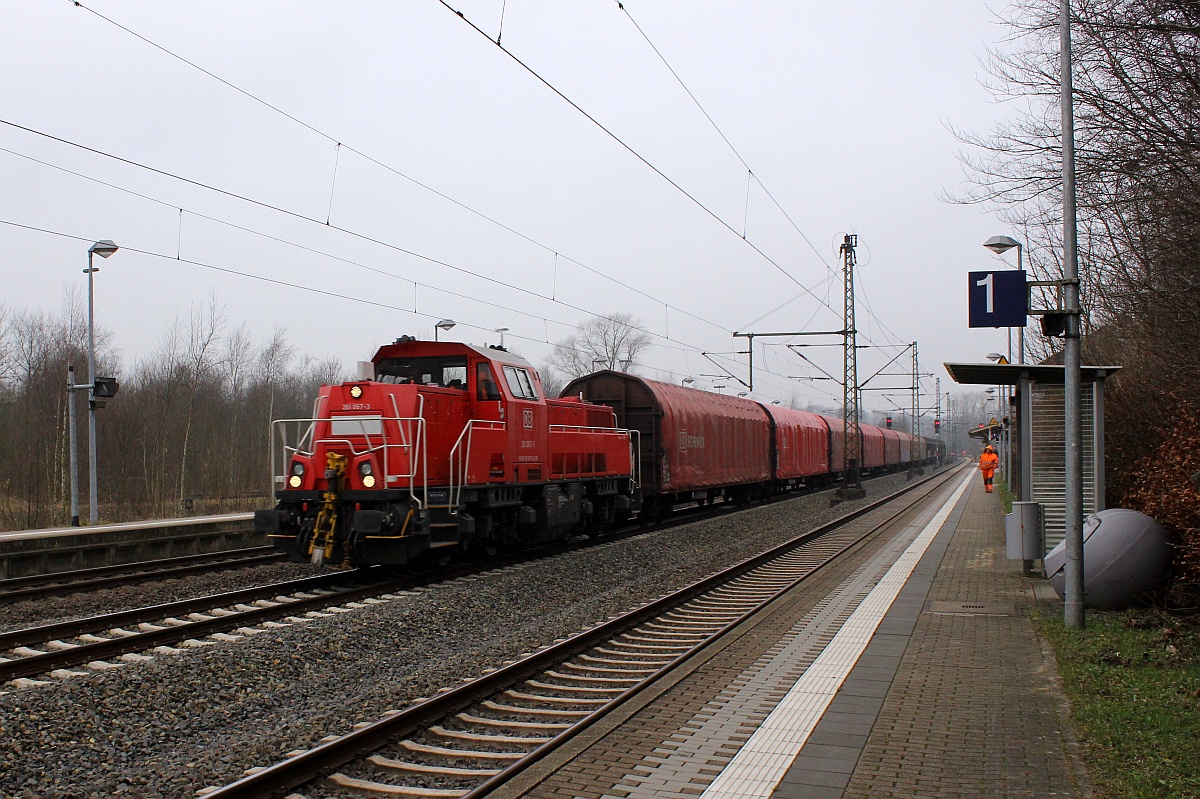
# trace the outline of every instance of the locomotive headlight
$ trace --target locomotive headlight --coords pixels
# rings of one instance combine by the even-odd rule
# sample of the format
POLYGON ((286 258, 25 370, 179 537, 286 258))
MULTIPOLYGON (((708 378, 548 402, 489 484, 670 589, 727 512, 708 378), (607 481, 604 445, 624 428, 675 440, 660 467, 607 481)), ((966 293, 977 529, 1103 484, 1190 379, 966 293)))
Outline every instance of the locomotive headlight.
POLYGON ((305 471, 304 463, 297 461, 293 461, 290 469, 291 475, 288 480, 288 485, 293 488, 299 488, 302 482, 302 478, 305 471))
POLYGON ((363 393, 363 390, 361 386, 355 385, 350 388, 350 392, 351 397, 357 399, 361 397, 363 393))
POLYGON ((373 473, 373 468, 370 461, 363 461, 359 466, 359 470, 363 485, 367 488, 372 488, 376 483, 376 479, 373 473))
POLYGON ((292 475, 289 479, 288 484, 293 488, 299 488, 301 484, 302 480, 301 476, 297 475, 292 475))
POLYGON ((376 482, 376 478, 372 475, 369 474, 364 476, 362 480, 363 484, 366 488, 373 488, 376 482))

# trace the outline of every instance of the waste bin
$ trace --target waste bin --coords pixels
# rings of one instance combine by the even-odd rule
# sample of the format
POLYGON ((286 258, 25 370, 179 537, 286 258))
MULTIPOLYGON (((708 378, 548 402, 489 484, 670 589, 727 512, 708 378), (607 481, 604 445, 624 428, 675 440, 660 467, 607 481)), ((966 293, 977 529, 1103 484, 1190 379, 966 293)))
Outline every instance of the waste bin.
POLYGON ((1006 547, 1008 560, 1023 560, 1025 573, 1029 573, 1032 561, 1043 559, 1045 553, 1043 524, 1042 505, 1036 502, 1013 502, 1012 511, 1006 517, 1006 547))

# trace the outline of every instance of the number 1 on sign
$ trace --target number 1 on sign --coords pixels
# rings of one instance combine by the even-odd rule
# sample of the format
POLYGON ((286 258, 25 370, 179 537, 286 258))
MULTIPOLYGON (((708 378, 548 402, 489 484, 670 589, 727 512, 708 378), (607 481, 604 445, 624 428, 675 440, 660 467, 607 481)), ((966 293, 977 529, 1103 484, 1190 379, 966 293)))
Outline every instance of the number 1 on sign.
POLYGON ((990 314, 994 313, 993 284, 994 273, 989 273, 986 278, 976 281, 975 286, 986 286, 986 313, 990 314))

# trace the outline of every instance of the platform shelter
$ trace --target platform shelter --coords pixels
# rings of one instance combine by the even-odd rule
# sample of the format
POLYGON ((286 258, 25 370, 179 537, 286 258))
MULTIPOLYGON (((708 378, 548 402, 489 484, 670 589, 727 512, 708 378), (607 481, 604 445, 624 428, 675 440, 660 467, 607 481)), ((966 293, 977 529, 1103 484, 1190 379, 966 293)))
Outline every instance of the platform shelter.
MULTIPOLYGON (((1065 449, 1064 366, 1048 364, 968 364, 944 363, 948 373, 958 384, 1015 388, 1007 411, 994 427, 983 427, 1001 443, 1001 467, 1007 469, 1006 478, 1017 501, 1041 503, 1046 552, 1065 537, 1065 449)), ((1106 379, 1120 370, 1119 366, 1081 366, 1081 400, 1083 512, 1085 516, 1104 509, 1105 482, 1104 437, 1104 387, 1106 379)))

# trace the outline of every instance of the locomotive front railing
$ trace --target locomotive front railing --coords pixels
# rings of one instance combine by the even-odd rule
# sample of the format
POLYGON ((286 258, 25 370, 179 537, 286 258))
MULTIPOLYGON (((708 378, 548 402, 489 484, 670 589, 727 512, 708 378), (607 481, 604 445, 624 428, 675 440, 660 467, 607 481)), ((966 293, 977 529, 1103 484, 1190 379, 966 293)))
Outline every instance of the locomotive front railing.
MULTIPOLYGON (((383 462, 384 488, 406 486, 419 507, 427 505, 426 435, 425 420, 421 417, 347 415, 319 418, 280 419, 272 422, 270 453, 272 480, 271 491, 287 486, 288 468, 294 454, 311 457, 322 447, 334 446, 355 456, 379 452, 383 462), (317 423, 330 425, 329 437, 316 438, 317 423), (357 425, 358 431, 333 434, 334 423, 342 427, 357 425), (289 443, 289 431, 302 425, 306 426, 293 444, 289 443), (389 426, 395 430, 395 439, 389 437, 389 426), (417 483, 418 475, 422 478, 419 487, 417 483), (282 473, 275 472, 282 465, 282 473), (280 449, 276 449, 277 437, 280 449)), ((323 464, 314 464, 314 468, 323 468, 323 464)))

